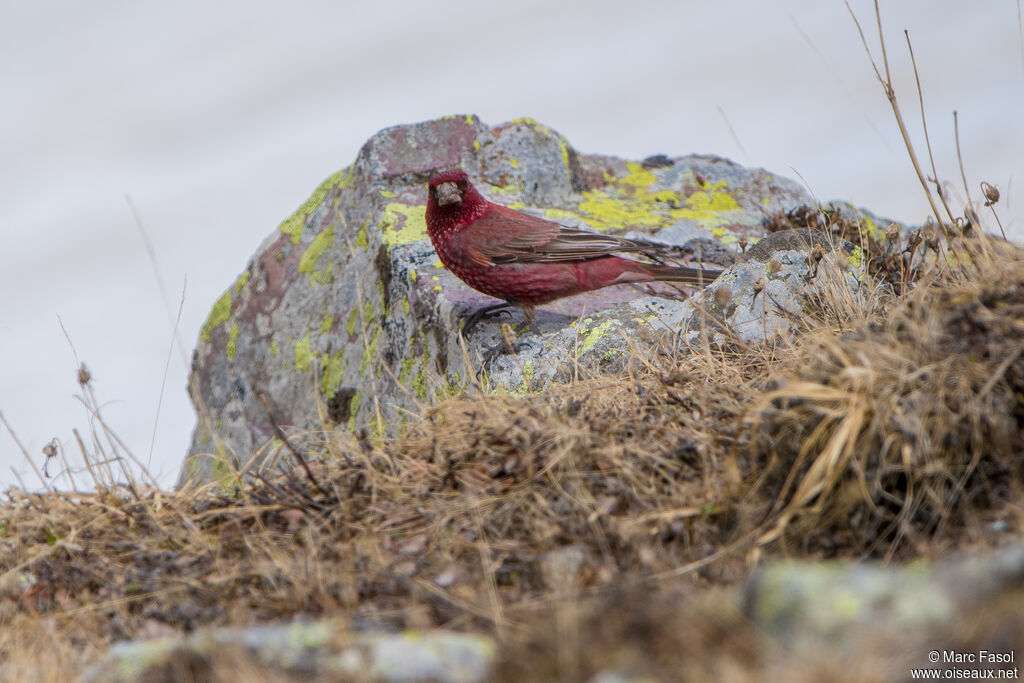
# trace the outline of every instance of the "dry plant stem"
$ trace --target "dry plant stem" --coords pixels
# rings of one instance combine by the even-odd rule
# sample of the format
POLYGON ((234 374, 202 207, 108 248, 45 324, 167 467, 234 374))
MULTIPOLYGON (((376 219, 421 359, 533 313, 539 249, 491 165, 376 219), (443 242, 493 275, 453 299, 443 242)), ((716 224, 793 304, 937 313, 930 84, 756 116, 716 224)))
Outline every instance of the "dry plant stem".
MULTIPOLYGON (((161 296, 169 322, 174 321, 170 301, 164 279, 160 270, 157 258, 150 239, 142 221, 141 216, 130 195, 125 195, 125 199, 144 244, 161 296)), ((182 360, 187 360, 187 354, 184 346, 178 339, 182 360)), ((177 330, 177 325, 175 321, 173 329, 177 330)))
MULTIPOLYGON (((142 464, 104 421, 100 412, 100 406, 90 383, 91 376, 85 371, 85 367, 78 357, 77 351, 59 315, 58 321, 62 331, 73 353, 79 373, 78 381, 83 390, 82 395, 76 396, 90 414, 99 424, 116 459, 119 463, 126 480, 127 485, 137 498, 138 493, 134 485, 133 478, 122 458, 117 452, 118 446, 124 450, 130 460, 136 464, 141 474, 149 480, 149 485, 155 488, 159 488, 159 484, 150 474, 146 466, 142 464)), ((90 457, 80 436, 75 432, 83 457, 87 465, 90 457)), ((94 443, 99 451, 103 451, 93 427, 92 432, 94 443)))
POLYGON ((886 75, 883 79, 872 56, 862 29, 848 1, 843 0, 854 22, 878 79, 881 84, 892 109, 915 171, 924 190, 933 213, 948 243, 950 238, 946 224, 943 220, 933 197, 926 178, 922 171, 912 144, 898 104, 892 84, 882 28, 879 6, 877 0, 874 4, 883 59, 886 75))
POLYGON ((155 448, 155 442, 164 393, 166 388, 170 362, 173 351, 183 309, 187 284, 187 279, 183 284, 182 292, 177 314, 172 331, 171 343, 169 347, 159 393, 151 440, 147 462, 147 469, 151 466, 153 453, 155 448))
MULTIPOLYGON (((123 450, 128 458, 138 467, 141 474, 149 480, 148 484, 154 488, 159 488, 159 484, 151 475, 143 464, 131 451, 114 431, 106 424, 101 415, 99 404, 91 385, 86 385, 85 389, 89 397, 89 402, 82 401, 99 422, 103 432, 115 453, 117 445, 123 450)), ((134 493, 134 487, 132 483, 132 478, 125 467, 125 472, 129 485, 134 493)))
POLYGON ((989 207, 999 227, 1004 240, 1008 240, 1007 236, 996 211, 995 212, 994 204, 990 204, 989 207))
POLYGON ((1017 0, 1016 4, 1017 8, 1018 30, 1018 37, 1021 59, 1022 73, 1024 73, 1024 22, 1022 22, 1022 4, 1021 0, 1017 0))
POLYGON ((767 331, 766 315, 767 301, 767 292, 762 292, 762 312, 761 316, 763 339, 766 344, 769 339, 767 331))
MULTIPOLYGON (((976 215, 973 209, 973 203, 969 189, 964 168, 959 136, 958 113, 954 110, 953 114, 955 141, 959 168, 967 202, 967 210, 965 213, 970 221, 970 216, 976 215)), ((974 226, 980 231, 980 226, 974 226)))
POLYGON ((738 148, 744 156, 745 160, 749 159, 749 155, 740 141, 724 110, 720 105, 716 105, 716 108, 738 148))
POLYGON ((67 459, 66 454, 62 446, 57 439, 53 439, 56 446, 57 452, 63 465, 65 476, 71 484, 72 491, 78 491, 80 490, 77 482, 74 477, 73 471, 67 459))
POLYGON ((189 384, 190 394, 194 401, 201 421, 204 429, 212 436, 214 443, 214 452, 221 452, 228 453, 229 449, 225 441, 220 435, 215 423, 207 407, 195 374, 191 372, 189 374, 189 384))
MULTIPOLYGON (((860 105, 860 99, 855 96, 813 41, 791 14, 789 18, 794 27, 818 58, 831 76, 844 92, 849 102, 860 105)), ((875 133, 880 143, 890 152, 895 151, 883 134, 879 127, 869 118, 865 112, 860 111, 864 121, 875 133)))
POLYGON ((936 192, 951 223, 956 221, 942 191, 941 184, 935 165, 933 154, 928 133, 924 106, 923 103, 923 94, 920 82, 916 61, 909 36, 909 30, 904 31, 914 73, 921 113, 921 118, 923 131, 930 164, 932 172, 932 179, 935 184, 936 192))
MULTIPOLYGON (((698 571, 713 564, 719 560, 743 548, 751 546, 755 539, 755 533, 751 532, 725 547, 720 549, 705 557, 675 568, 656 573, 645 579, 641 579, 638 583, 657 582, 673 579, 698 571)), ((757 532, 763 530, 759 528, 757 532)))
POLYGON ((20 441, 2 413, 0 411, 0 421, 5 427, 20 450, 45 488, 49 491, 53 491, 52 486, 46 480, 43 474, 29 455, 27 451, 20 441))
POLYGON ((907 277, 905 265, 902 256, 903 251, 901 234, 897 230, 897 240, 898 258, 900 269, 900 292, 905 291, 907 282, 907 277))
POLYGON ((73 429, 72 432, 76 440, 86 468, 89 473, 92 480, 94 489, 99 490, 104 487, 112 485, 112 482, 105 482, 101 485, 100 477, 94 468, 92 460, 82 438, 77 429, 73 429))
POLYGON ((477 527, 477 540, 475 544, 480 558, 481 569, 485 578, 486 591, 491 605, 491 611, 488 616, 492 620, 499 639, 504 638, 505 624, 502 601, 499 595, 494 570, 491 549, 485 535, 485 527, 479 504, 472 507, 473 519, 477 527))
POLYGON ((300 464, 304 471, 309 481, 318 492, 325 492, 312 472, 305 457, 291 444, 287 436, 276 420, 271 412, 268 400, 264 392, 257 391, 256 394, 264 408, 275 434, 282 442, 300 464))
POLYGON ((996 370, 981 389, 978 395, 979 400, 986 397, 993 389, 998 381, 1002 379, 1008 369, 1024 351, 1024 342, 1021 342, 1012 352, 1008 354, 999 365, 996 370))

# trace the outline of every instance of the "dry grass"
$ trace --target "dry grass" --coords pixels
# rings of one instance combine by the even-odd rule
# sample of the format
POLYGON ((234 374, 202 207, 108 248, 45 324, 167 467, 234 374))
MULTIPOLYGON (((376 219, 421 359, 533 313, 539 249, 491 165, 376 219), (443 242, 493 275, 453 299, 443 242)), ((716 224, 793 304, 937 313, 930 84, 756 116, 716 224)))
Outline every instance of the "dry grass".
POLYGON ((801 333, 774 345, 695 348, 680 354, 671 340, 640 350, 624 374, 583 379, 539 395, 466 395, 435 406, 405 436, 379 443, 326 433, 303 453, 307 466, 259 476, 228 492, 209 487, 171 493, 132 485, 100 485, 97 492, 31 494, 12 489, 0 507, 0 678, 65 681, 116 640, 190 631, 200 627, 330 615, 349 617, 356 628, 442 627, 491 633, 503 643, 502 678, 584 678, 606 667, 634 669, 655 676, 683 670, 698 678, 749 680, 771 655, 739 614, 698 597, 697 588, 733 585, 768 556, 907 557, 952 547, 990 544, 985 525, 998 518, 1020 531, 1024 408, 1024 252, 983 238, 957 242, 950 268, 923 251, 901 270, 902 250, 875 244, 901 278, 852 297, 839 274, 819 270, 832 283, 808 309, 801 333))
POLYGON ((973 244, 974 252, 959 252, 964 268, 925 275, 926 286, 917 287, 894 305, 888 317, 851 332, 809 335, 775 387, 757 399, 747 422, 757 437, 751 444, 752 453, 774 452, 776 458, 765 471, 765 485, 776 495, 774 528, 759 540, 763 543, 795 531, 790 524, 804 517, 806 530, 797 534, 802 540, 835 529, 838 548, 863 547, 867 554, 892 554, 908 549, 919 553, 949 526, 962 527, 978 509, 995 510, 1001 502, 1020 498, 1022 435, 1024 364, 1020 336, 1024 329, 1024 264, 1019 250, 1001 243, 998 255, 984 239, 973 244))

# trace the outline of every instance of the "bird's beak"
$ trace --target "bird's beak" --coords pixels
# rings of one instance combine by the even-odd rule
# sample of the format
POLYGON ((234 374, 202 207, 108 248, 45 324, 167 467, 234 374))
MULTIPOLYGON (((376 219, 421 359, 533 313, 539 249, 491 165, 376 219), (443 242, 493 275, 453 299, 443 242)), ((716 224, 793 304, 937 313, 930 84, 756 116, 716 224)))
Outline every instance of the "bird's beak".
POLYGON ((462 199, 461 193, 454 182, 444 182, 436 187, 436 196, 438 205, 444 206, 461 203, 462 199))

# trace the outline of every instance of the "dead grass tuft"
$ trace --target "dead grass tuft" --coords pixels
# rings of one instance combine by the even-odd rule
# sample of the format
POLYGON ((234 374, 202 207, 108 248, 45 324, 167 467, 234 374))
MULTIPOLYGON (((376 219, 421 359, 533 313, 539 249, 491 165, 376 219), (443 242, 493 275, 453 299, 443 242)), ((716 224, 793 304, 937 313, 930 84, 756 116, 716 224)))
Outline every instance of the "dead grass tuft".
POLYGON ((836 547, 889 555, 909 547, 918 550, 950 526, 965 527, 978 509, 994 509, 1020 492, 1022 474, 1024 369, 1020 336, 1024 328, 1024 262, 1021 251, 1004 243, 995 257, 983 241, 972 252, 957 253, 962 269, 935 276, 931 285, 917 288, 895 305, 887 317, 852 333, 811 335, 781 371, 774 389, 757 399, 746 420, 753 435, 750 450, 768 458, 761 487, 775 496, 773 528, 761 537, 761 543, 779 539, 786 532, 804 540, 831 532, 837 534, 836 547))
POLYGON ((575 679, 606 667, 632 669, 647 644, 662 654, 638 669, 656 675, 687 661, 696 678, 748 679, 759 657, 736 654, 752 645, 736 620, 706 620, 707 612, 680 610, 676 597, 697 586, 735 584, 756 563, 772 556, 902 556, 950 546, 992 544, 987 525, 997 518, 1019 531, 1024 417, 1024 259, 1020 250, 973 240, 947 255, 956 265, 946 269, 938 258, 900 296, 884 286, 851 297, 842 274, 821 269, 818 278, 834 278, 793 338, 757 347, 735 343, 679 351, 678 340, 639 349, 622 375, 584 378, 539 395, 465 395, 439 404, 401 438, 376 443, 334 432, 302 437, 302 466, 258 475, 227 491, 212 486, 168 493, 141 485, 101 485, 97 492, 32 494, 10 489, 0 508, 0 677, 18 679, 31 669, 39 680, 66 680, 116 640, 191 631, 202 626, 346 615, 356 628, 444 627, 492 633, 513 653, 536 653, 502 663, 505 679, 560 673, 575 679))

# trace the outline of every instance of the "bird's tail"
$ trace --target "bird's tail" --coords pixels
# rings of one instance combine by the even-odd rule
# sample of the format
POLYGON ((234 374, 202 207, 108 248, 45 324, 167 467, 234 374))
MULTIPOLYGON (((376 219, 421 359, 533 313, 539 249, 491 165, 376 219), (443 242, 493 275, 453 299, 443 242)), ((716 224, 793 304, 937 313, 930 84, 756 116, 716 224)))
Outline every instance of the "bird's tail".
POLYGON ((644 264, 645 269, 652 275, 654 280, 661 281, 676 281, 702 287, 708 285, 725 271, 714 269, 702 269, 698 268, 650 265, 644 264))

